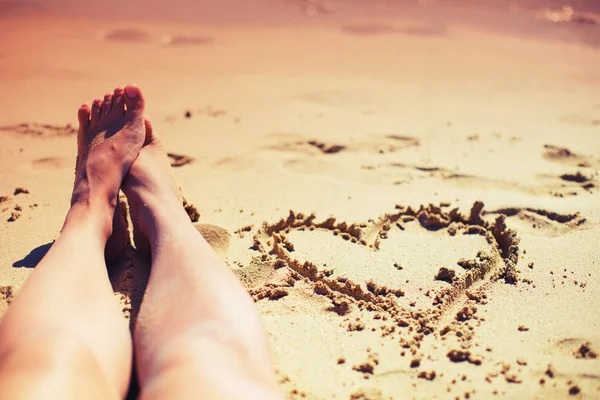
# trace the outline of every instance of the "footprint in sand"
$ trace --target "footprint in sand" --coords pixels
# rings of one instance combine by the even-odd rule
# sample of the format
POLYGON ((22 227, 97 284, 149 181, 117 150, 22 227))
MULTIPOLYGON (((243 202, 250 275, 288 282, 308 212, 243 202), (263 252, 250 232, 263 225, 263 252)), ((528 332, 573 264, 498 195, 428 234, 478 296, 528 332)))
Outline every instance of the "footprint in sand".
POLYGON ((24 124, 5 126, 1 126, 0 131, 12 133, 42 137, 55 137, 75 135, 77 131, 74 127, 69 124, 63 126, 47 124, 29 123, 22 123, 24 124))

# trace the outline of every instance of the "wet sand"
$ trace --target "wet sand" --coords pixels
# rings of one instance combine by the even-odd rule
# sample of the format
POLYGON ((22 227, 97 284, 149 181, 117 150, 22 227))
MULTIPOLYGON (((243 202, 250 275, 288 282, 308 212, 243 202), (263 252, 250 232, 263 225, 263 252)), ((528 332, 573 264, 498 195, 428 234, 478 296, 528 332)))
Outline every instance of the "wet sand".
MULTIPOLYGON (((598 272, 600 135, 600 52, 588 34, 599 27, 584 23, 584 35, 570 25, 555 26, 532 11, 519 15, 541 29, 506 31, 507 24, 459 23, 460 19, 420 20, 393 15, 366 18, 357 13, 316 19, 288 13, 279 22, 265 21, 184 23, 96 18, 10 11, 0 22, 0 110, 0 316, 56 237, 68 207, 76 151, 74 129, 77 106, 129 81, 139 84, 147 93, 149 117, 165 142, 177 179, 197 225, 252 294, 266 324, 282 389, 291 398, 327 399, 448 398, 597 398, 600 394, 600 276, 598 272)), ((126 317, 134 319, 149 267, 131 251, 113 280, 126 317)))

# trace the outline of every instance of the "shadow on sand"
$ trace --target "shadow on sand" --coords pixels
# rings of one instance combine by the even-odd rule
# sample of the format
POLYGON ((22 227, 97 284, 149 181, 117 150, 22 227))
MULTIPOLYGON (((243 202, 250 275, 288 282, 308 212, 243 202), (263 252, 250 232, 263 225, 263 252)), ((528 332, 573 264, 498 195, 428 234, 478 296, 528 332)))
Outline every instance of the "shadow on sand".
POLYGON ((22 259, 13 263, 13 268, 35 268, 52 246, 54 242, 51 242, 40 246, 30 251, 30 253, 22 259))

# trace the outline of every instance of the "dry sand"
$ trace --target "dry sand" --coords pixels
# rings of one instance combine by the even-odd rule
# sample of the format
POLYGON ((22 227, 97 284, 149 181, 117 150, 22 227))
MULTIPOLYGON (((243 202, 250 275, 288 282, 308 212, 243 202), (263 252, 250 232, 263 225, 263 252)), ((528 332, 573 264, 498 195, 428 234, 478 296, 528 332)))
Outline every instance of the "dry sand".
MULTIPOLYGON (((600 201, 598 175, 600 168, 600 51, 587 40, 542 40, 539 36, 510 34, 474 25, 416 26, 398 17, 375 24, 357 18, 262 24, 256 22, 194 25, 15 14, 0 21, 0 317, 58 233, 68 206, 76 150, 73 126, 77 107, 118 85, 135 82, 147 92, 148 113, 171 154, 175 176, 189 202, 198 208, 202 231, 253 295, 268 331, 282 390, 291 398, 326 399, 449 398, 600 398, 600 201)), ((142 296, 147 265, 135 260, 133 250, 114 278, 126 317, 131 317, 142 296)))

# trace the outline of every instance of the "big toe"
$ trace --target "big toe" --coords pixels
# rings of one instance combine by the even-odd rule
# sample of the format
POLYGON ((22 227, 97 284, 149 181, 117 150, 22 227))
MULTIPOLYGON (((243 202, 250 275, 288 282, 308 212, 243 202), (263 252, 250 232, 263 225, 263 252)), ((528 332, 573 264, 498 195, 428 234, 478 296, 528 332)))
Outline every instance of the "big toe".
POLYGON ((140 89, 134 85, 129 85, 125 87, 124 92, 125 95, 124 98, 127 110, 126 114, 138 115, 142 115, 145 107, 145 101, 140 89))

